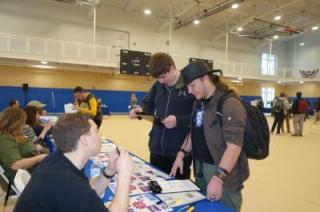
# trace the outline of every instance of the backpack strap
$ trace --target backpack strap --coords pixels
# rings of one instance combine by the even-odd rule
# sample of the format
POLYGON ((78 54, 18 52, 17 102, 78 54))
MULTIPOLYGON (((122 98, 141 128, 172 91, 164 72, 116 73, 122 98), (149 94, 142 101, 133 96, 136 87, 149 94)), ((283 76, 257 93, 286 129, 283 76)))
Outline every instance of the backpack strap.
POLYGON ((236 97, 231 93, 226 93, 222 95, 219 99, 216 112, 216 120, 218 120, 221 127, 222 127, 222 119, 223 115, 222 114, 223 106, 226 100, 231 97, 236 97))

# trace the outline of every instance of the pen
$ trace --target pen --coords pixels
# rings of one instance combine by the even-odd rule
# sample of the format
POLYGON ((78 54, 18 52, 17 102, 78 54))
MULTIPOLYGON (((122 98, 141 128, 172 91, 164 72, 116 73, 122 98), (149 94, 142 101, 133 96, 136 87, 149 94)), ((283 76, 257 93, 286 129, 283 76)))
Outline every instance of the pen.
POLYGON ((183 207, 178 210, 179 212, 182 211, 191 212, 195 210, 193 209, 195 209, 193 204, 189 204, 183 207))
POLYGON ((186 210, 191 206, 189 205, 185 205, 187 206, 183 206, 181 209, 180 207, 178 211, 182 211, 186 210))
POLYGON ((189 207, 186 211, 187 212, 193 212, 194 210, 194 206, 189 207))

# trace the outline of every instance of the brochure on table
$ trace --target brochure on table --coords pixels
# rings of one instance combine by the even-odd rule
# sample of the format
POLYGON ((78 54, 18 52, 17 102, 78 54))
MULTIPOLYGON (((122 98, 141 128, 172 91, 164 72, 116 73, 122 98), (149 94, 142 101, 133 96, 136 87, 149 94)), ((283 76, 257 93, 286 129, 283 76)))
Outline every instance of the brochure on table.
MULTIPOLYGON (((172 211, 170 207, 176 207, 189 204, 206 198, 198 191, 200 190, 191 180, 171 180, 172 178, 167 174, 154 168, 144 161, 136 156, 132 156, 134 167, 131 178, 130 195, 130 205, 129 211, 172 211), (151 180, 157 181, 164 191, 156 197, 150 191, 148 184, 151 180)), ((101 168, 108 165, 110 153, 111 154, 116 151, 116 145, 104 138, 102 138, 102 143, 101 152, 91 159, 93 162, 92 175, 99 176, 101 168)), ((116 190, 117 182, 117 174, 109 185, 109 188, 114 195, 116 190)), ((106 205, 111 204, 108 201, 106 205)))

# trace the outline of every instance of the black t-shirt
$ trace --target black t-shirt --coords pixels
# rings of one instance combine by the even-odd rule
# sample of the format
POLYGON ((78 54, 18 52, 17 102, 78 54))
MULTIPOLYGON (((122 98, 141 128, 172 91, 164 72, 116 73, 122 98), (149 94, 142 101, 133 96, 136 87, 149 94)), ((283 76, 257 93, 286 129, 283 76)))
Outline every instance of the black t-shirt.
POLYGON ((214 164, 212 157, 210 154, 208 147, 205 140, 203 123, 204 119, 204 107, 210 102, 211 98, 211 97, 207 99, 205 99, 200 101, 200 103, 193 114, 192 121, 192 144, 193 156, 194 158, 207 163, 214 164))
POLYGON ((54 153, 44 159, 33 173, 30 181, 19 198, 15 208, 13 212, 24 212, 28 211, 37 212, 51 212, 55 211, 76 212, 105 212, 109 210, 104 205, 102 201, 97 195, 95 191, 90 187, 89 182, 82 172, 75 167, 62 153, 54 153))

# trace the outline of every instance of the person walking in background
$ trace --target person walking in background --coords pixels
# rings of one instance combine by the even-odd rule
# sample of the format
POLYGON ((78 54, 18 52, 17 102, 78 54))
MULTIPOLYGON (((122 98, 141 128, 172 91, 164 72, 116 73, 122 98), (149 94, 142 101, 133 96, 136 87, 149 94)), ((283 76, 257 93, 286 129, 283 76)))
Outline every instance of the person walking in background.
POLYGON ((315 124, 320 121, 320 97, 318 97, 318 99, 316 103, 315 104, 315 124))
POLYGON ((300 91, 296 93, 296 98, 293 103, 292 107, 293 121, 293 125, 294 133, 291 135, 294 136, 303 136, 303 127, 306 113, 308 110, 309 106, 307 101, 302 98, 302 94, 300 91))
POLYGON ((257 104, 257 108, 262 112, 264 112, 264 104, 262 98, 260 98, 259 100, 258 98, 257 104))
POLYGON ((285 114, 285 104, 284 93, 281 93, 279 98, 276 98, 273 104, 273 108, 272 108, 274 116, 274 121, 271 129, 271 133, 273 133, 276 127, 277 129, 277 134, 280 134, 280 130, 284 120, 285 114))
POLYGON ((135 93, 133 93, 135 92, 131 93, 130 102, 130 109, 134 108, 138 106, 138 100, 135 93))
POLYGON ((291 110, 291 106, 287 97, 288 96, 284 94, 283 100, 284 100, 285 111, 284 116, 284 120, 281 127, 282 132, 284 132, 284 125, 286 124, 287 133, 291 133, 290 126, 290 122, 291 110))

